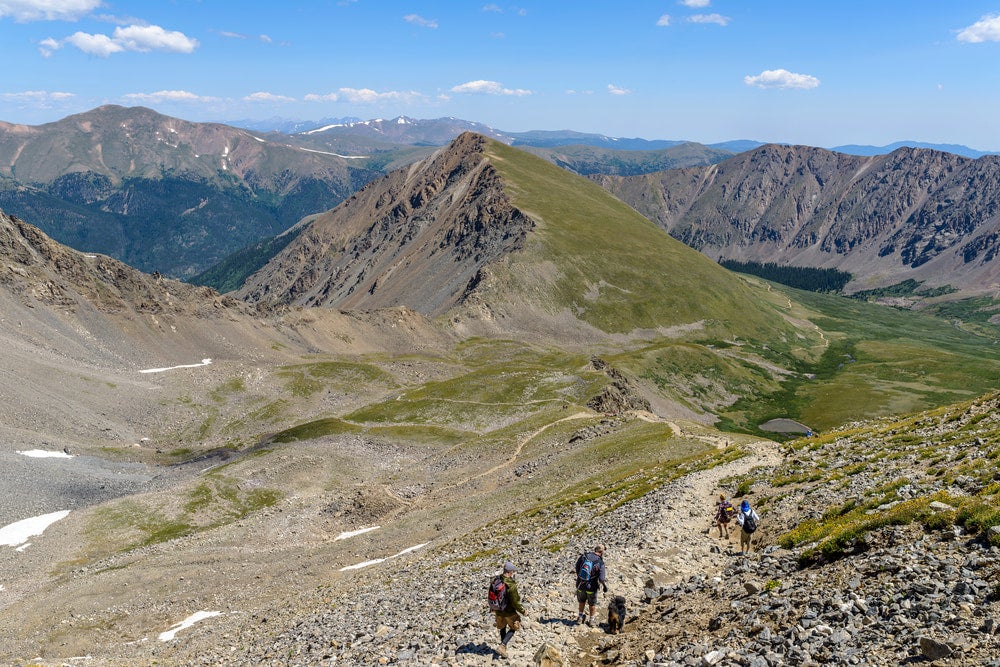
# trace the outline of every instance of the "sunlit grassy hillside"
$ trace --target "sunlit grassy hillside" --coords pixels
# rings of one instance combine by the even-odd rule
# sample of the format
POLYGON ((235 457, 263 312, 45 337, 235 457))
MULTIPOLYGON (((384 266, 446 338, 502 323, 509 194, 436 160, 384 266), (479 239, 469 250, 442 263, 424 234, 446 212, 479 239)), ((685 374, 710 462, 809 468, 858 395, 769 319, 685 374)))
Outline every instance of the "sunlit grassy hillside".
MULTIPOLYGON (((752 287, 711 260, 675 240, 645 218, 595 184, 525 152, 491 141, 486 149, 493 165, 500 171, 517 207, 533 216, 538 225, 525 252, 513 259, 513 276, 537 276, 539 265, 552 265, 552 293, 540 295, 551 309, 568 309, 580 319, 604 331, 614 333, 701 323, 698 335, 762 339, 791 334, 794 329, 767 299, 764 289, 752 287)), ((519 289, 532 294, 531 286, 521 285, 519 289)))

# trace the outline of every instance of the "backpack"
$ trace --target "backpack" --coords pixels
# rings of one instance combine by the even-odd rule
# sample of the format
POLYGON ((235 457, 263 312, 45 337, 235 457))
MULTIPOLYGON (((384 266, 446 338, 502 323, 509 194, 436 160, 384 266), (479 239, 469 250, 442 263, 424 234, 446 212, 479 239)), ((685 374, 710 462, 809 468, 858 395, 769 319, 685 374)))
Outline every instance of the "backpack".
POLYGON ((498 575, 492 579, 488 589, 487 600, 490 611, 499 612, 505 611, 508 603, 507 588, 502 576, 498 575))
POLYGON ((744 517, 742 528, 746 533, 751 534, 756 531, 757 527, 757 521, 753 517, 752 513, 746 513, 744 517))
POLYGON ((594 561, 588 558, 586 553, 582 557, 583 559, 581 565, 577 573, 578 580, 581 582, 589 582, 594 575, 594 561))
POLYGON ((720 505, 717 516, 717 520, 722 523, 728 523, 735 512, 735 508, 728 502, 720 505))

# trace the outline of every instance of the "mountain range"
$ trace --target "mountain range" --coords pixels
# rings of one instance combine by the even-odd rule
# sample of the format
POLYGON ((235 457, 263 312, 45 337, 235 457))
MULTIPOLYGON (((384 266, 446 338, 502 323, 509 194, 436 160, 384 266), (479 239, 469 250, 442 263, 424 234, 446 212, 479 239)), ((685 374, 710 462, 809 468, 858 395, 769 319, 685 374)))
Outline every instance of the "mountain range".
POLYGON ((465 130, 532 152, 564 169, 593 178, 682 241, 718 260, 760 262, 848 272, 853 278, 848 291, 886 290, 904 282, 934 294, 950 290, 960 297, 991 292, 996 282, 994 220, 989 197, 968 197, 969 192, 995 189, 995 155, 974 159, 930 149, 899 148, 890 154, 858 157, 816 148, 742 143, 742 153, 688 142, 626 140, 569 131, 507 133, 459 119, 337 119, 290 134, 252 132, 225 125, 192 123, 159 115, 148 109, 107 106, 43 126, 0 125, 0 195, 2 209, 36 223, 56 239, 83 250, 111 255, 139 268, 231 291, 297 235, 301 219, 328 211, 368 181, 423 159, 465 130))
POLYGON ((0 123, 0 209, 33 221, 59 240, 76 248, 111 255, 142 269, 182 277, 200 272, 233 252, 260 239, 280 233, 306 215, 329 209, 375 174, 341 157, 270 141, 243 130, 223 125, 192 123, 164 116, 147 109, 106 106, 49 124, 28 126, 0 123))
POLYGON ((712 166, 687 168, 631 177, 594 177, 603 185, 679 239, 714 258, 843 270, 854 276, 848 291, 885 287, 907 280, 974 293, 995 291, 1000 283, 1000 156, 987 156, 975 160, 928 149, 901 148, 886 156, 855 157, 814 148, 769 145, 743 153, 712 166))
MULTIPOLYGON (((577 145, 634 151, 658 150, 692 142, 681 140, 629 138, 566 130, 537 130, 521 132, 497 130, 481 124, 452 118, 418 120, 401 116, 393 119, 373 119, 365 121, 355 117, 314 121, 281 119, 223 121, 224 124, 264 132, 278 132, 286 134, 312 134, 329 132, 334 129, 336 134, 362 133, 374 137, 386 136, 382 133, 386 126, 404 125, 409 136, 407 143, 438 145, 441 141, 440 126, 452 127, 455 132, 449 139, 464 131, 477 132, 522 147, 528 146, 540 148, 577 145)), ((827 147, 830 151, 867 156, 887 154, 901 147, 926 148, 973 158, 997 153, 979 150, 958 144, 932 143, 905 139, 882 146, 851 144, 827 147)), ((709 148, 736 153, 747 151, 771 142, 748 140, 743 139, 706 144, 709 148)), ((396 137, 404 136, 397 128, 396 137)))

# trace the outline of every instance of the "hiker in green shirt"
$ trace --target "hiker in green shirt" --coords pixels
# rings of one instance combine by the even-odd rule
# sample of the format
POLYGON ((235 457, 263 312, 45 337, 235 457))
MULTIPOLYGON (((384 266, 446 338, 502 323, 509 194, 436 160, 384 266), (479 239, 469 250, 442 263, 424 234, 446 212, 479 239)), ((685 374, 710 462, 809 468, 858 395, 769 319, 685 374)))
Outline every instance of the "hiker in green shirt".
POLYGON ((507 645, 516 631, 521 629, 521 615, 527 615, 522 604, 515 579, 516 569, 513 563, 508 561, 504 565, 502 579, 506 589, 506 604, 503 610, 496 611, 496 627, 498 628, 501 642, 498 648, 498 652, 502 657, 507 658, 507 645))

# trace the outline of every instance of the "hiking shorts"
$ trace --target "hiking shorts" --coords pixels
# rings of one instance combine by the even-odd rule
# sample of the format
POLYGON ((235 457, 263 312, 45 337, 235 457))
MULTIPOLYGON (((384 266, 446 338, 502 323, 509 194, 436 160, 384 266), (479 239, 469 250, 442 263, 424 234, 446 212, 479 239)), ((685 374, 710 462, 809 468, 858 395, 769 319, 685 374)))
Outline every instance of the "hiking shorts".
POLYGON ((578 602, 587 603, 591 606, 596 606, 597 596, 597 590, 591 591, 578 588, 576 591, 578 602))
POLYGON ((519 614, 515 611, 509 612, 496 612, 495 626, 502 631, 509 627, 512 630, 517 631, 521 629, 521 619, 519 614))

